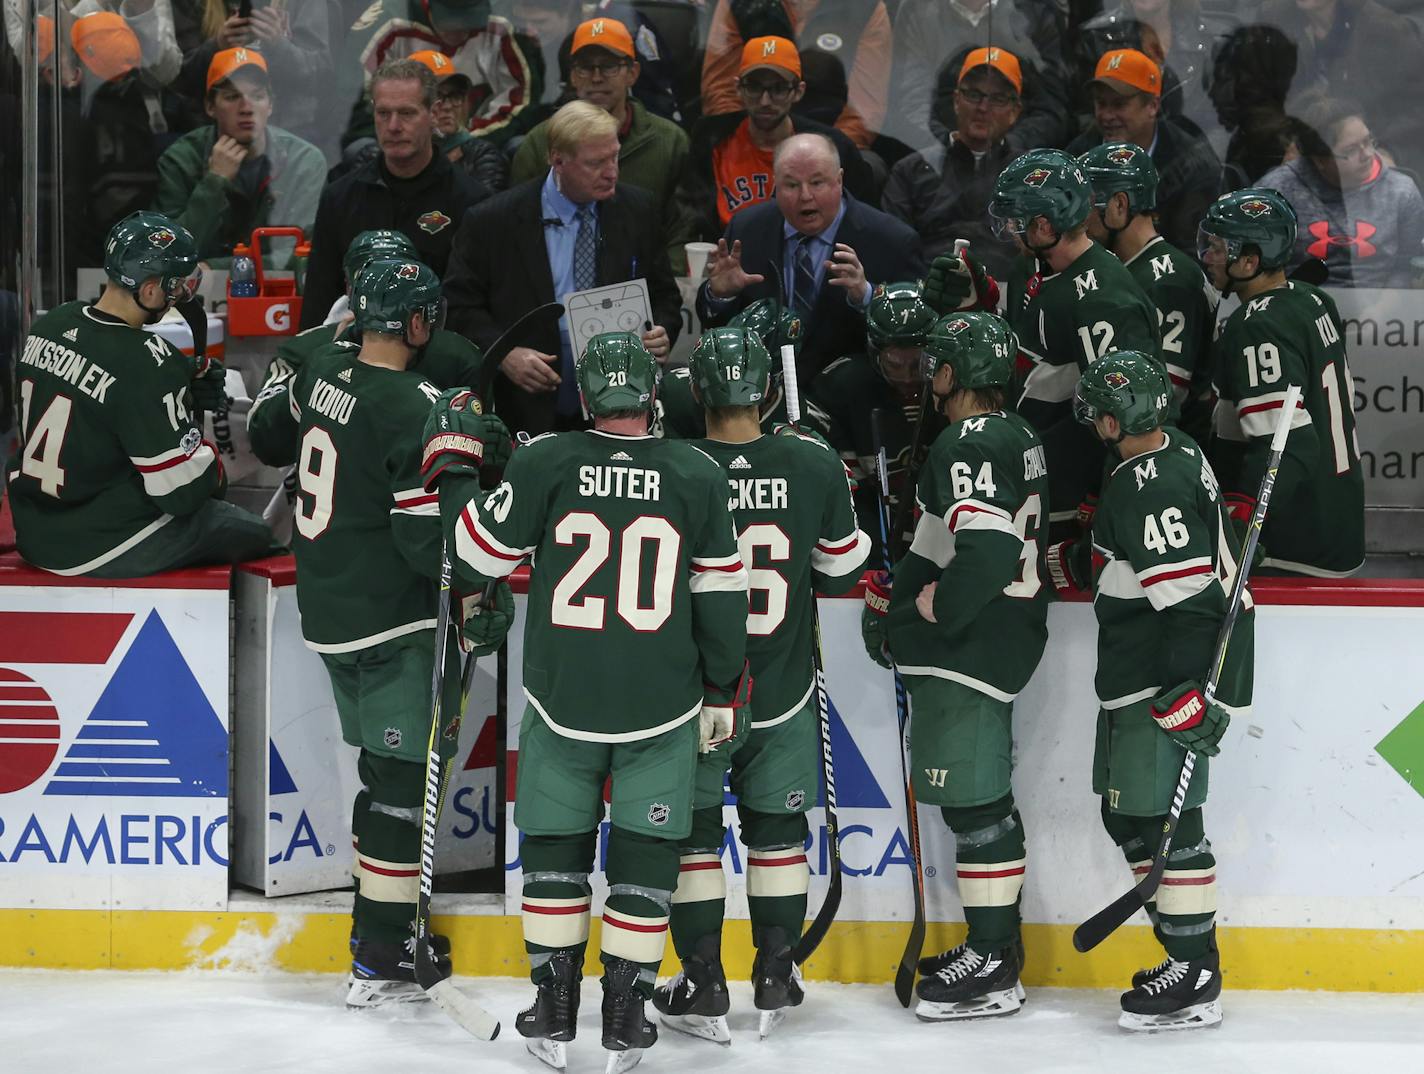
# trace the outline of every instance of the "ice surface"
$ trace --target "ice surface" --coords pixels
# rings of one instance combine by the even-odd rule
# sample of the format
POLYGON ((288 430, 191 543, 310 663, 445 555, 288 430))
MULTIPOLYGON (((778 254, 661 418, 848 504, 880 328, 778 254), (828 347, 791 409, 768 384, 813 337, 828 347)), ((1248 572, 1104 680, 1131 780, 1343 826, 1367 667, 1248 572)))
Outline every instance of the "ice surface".
MULTIPOLYGON (((1117 1029, 1117 993, 1030 988, 1026 1008, 1009 1019, 925 1026, 899 1007, 889 986, 847 986, 810 982, 806 1005, 792 1012, 772 1040, 758 1043, 748 984, 733 983, 732 1044, 727 1050, 667 1031, 644 1059, 639 1071, 764 1074, 940 1074, 1016 1074, 1020 1072, 1170 1074, 1300 1074, 1378 1071, 1394 1074, 1424 1073, 1424 997, 1312 993, 1225 993, 1225 1023, 1218 1029, 1142 1037, 1117 1029)), ((546 1069, 526 1054, 511 1021, 532 995, 528 982, 509 979, 465 979, 460 982, 503 1020, 500 1038, 488 1045, 472 1040, 429 1006, 358 1012, 344 1010, 342 979, 331 975, 21 971, 0 971, 0 1069, 7 1074, 259 1074, 538 1074, 546 1069)), ((601 1073, 598 981, 587 980, 578 1039, 569 1046, 569 1074, 601 1073)))

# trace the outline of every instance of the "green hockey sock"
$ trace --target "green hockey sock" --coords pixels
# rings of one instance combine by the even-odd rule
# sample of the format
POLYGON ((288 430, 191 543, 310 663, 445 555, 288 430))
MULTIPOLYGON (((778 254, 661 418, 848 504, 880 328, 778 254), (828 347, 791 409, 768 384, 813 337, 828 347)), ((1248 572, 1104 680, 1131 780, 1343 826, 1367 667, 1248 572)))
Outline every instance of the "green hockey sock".
POLYGON ((754 936, 771 927, 781 928, 792 947, 798 942, 802 933, 806 914, 809 871, 805 849, 805 840, 808 829, 805 813, 771 814, 740 808, 743 841, 748 848, 746 878, 749 912, 754 936))
POLYGON ((726 881, 720 855, 725 835, 720 805, 694 810, 692 833, 679 848, 679 869, 677 885, 672 897, 670 930, 678 958, 685 959, 695 954, 698 940, 709 935, 720 936, 725 912, 726 881))
MULTIPOLYGON (((372 754, 363 750, 358 760, 358 772, 364 784, 365 816, 353 816, 353 830, 357 836, 357 892, 354 899, 353 917, 358 938, 386 942, 401 942, 411 935, 419 888, 420 862, 420 813, 424 789, 424 767, 414 763, 372 754)), ((364 802, 359 794, 355 805, 358 809, 364 802)))
POLYGON ((572 951, 577 966, 582 966, 589 934, 591 895, 588 877, 593 857, 596 831, 564 836, 526 835, 521 847, 523 878, 521 919, 525 944, 531 967, 531 980, 537 985, 551 973, 548 966, 552 953, 562 950, 572 951))
POLYGON ((601 958, 605 963, 617 957, 638 964, 640 969, 636 986, 646 999, 651 997, 664 952, 673 892, 679 876, 678 846, 676 842, 653 837, 614 826, 608 842, 607 867, 609 890, 602 918, 601 958))
POLYGON ((1016 944, 1020 934, 1019 905, 1026 867, 1025 839, 1021 819, 1010 794, 991 803, 969 807, 944 807, 941 812, 945 821, 955 834, 958 889, 968 928, 967 942, 978 954, 987 955, 1016 944))

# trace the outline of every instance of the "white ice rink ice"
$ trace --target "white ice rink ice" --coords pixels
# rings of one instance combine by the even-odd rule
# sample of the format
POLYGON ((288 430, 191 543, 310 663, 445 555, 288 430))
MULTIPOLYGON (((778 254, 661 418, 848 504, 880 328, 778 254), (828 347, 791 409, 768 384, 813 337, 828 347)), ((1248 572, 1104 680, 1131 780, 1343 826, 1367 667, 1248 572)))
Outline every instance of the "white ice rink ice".
MULTIPOLYGON (((1220 1029, 1146 1036, 1117 1029, 1117 992, 1030 989, 1023 1011, 1009 1018, 947 1025, 922 1025, 898 1005, 890 987, 809 983, 806 1004, 792 1012, 772 1040, 758 1043, 749 985, 733 982, 730 1049, 667 1032, 645 1056, 639 1071, 759 1074, 940 1074, 1019 1074, 1023 1072, 1157 1074, 1417 1074, 1424 1071, 1424 996, 1228 991, 1223 996, 1225 1019, 1220 1029)), ((349 1013, 342 1005, 343 980, 333 975, 20 971, 0 971, 0 1072, 15 1074, 532 1074, 548 1069, 526 1054, 512 1018, 533 996, 527 980, 462 978, 461 982, 504 1022, 499 1039, 485 1044, 468 1037, 429 1006, 349 1013)), ((599 982, 585 979, 579 1038, 569 1045, 569 1074, 601 1073, 604 1059, 599 1039, 599 982)))

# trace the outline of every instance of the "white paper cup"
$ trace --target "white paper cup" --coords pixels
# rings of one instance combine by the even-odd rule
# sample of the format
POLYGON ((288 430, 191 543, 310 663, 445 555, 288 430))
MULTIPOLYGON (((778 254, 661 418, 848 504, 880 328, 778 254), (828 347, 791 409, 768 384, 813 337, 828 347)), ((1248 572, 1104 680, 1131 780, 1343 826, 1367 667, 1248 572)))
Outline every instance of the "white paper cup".
POLYGON ((716 249, 716 244, 705 242, 690 242, 685 244, 685 250, 688 267, 688 274, 690 279, 699 280, 705 276, 708 261, 711 255, 716 249))

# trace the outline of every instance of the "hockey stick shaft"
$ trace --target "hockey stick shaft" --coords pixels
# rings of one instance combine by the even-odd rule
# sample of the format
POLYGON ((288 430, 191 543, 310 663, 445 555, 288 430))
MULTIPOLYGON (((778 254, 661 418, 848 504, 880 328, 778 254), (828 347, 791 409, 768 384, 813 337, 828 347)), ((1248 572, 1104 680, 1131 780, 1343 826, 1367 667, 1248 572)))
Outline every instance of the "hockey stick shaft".
MULTIPOLYGON (((1206 701, 1212 704, 1223 671, 1231 634, 1243 603, 1248 571, 1257 546, 1293 418, 1301 392, 1297 385, 1288 388, 1282 412, 1273 435, 1268 462, 1248 528, 1226 611, 1216 639, 1212 662, 1202 691, 1206 701)), ((1073 934, 1074 947, 1082 953, 1093 949, 1153 898, 1165 873, 1175 834, 1194 773, 1197 754, 1189 749, 1184 758, 1161 838, 1148 873, 1137 885, 1079 926, 1073 934)))
POLYGON ((484 352, 480 375, 480 383, 477 387, 480 400, 487 410, 492 409, 490 394, 498 366, 508 354, 517 347, 527 345, 527 337, 538 330, 556 325, 565 312, 564 307, 555 301, 537 307, 527 312, 496 338, 484 352))
MULTIPOLYGON (((814 586, 810 598, 813 639, 814 694, 817 710, 822 752, 822 769, 825 798, 825 818, 829 859, 829 881, 826 896, 810 926, 805 930, 792 955, 793 963, 802 964, 813 953, 828 931, 838 911, 843 888, 828 693, 826 685, 819 613, 814 586)), ((795 348, 784 344, 780 351, 783 373, 783 384, 788 416, 792 425, 798 425, 801 415, 795 348)))
MULTIPOLYGON (((897 998, 903 1007, 909 1007, 912 998, 915 975, 925 939, 924 878, 919 834, 917 805, 915 801, 905 739, 909 721, 909 705, 905 686, 897 668, 892 668, 896 700, 898 733, 900 738, 900 754, 906 806, 906 820, 912 860, 912 886, 914 914, 910 932, 896 973, 895 988, 897 998)), ((888 466, 882 431, 880 410, 871 412, 872 447, 875 452, 879 493, 879 523, 884 568, 888 574, 894 573, 889 531, 890 520, 888 466)))

